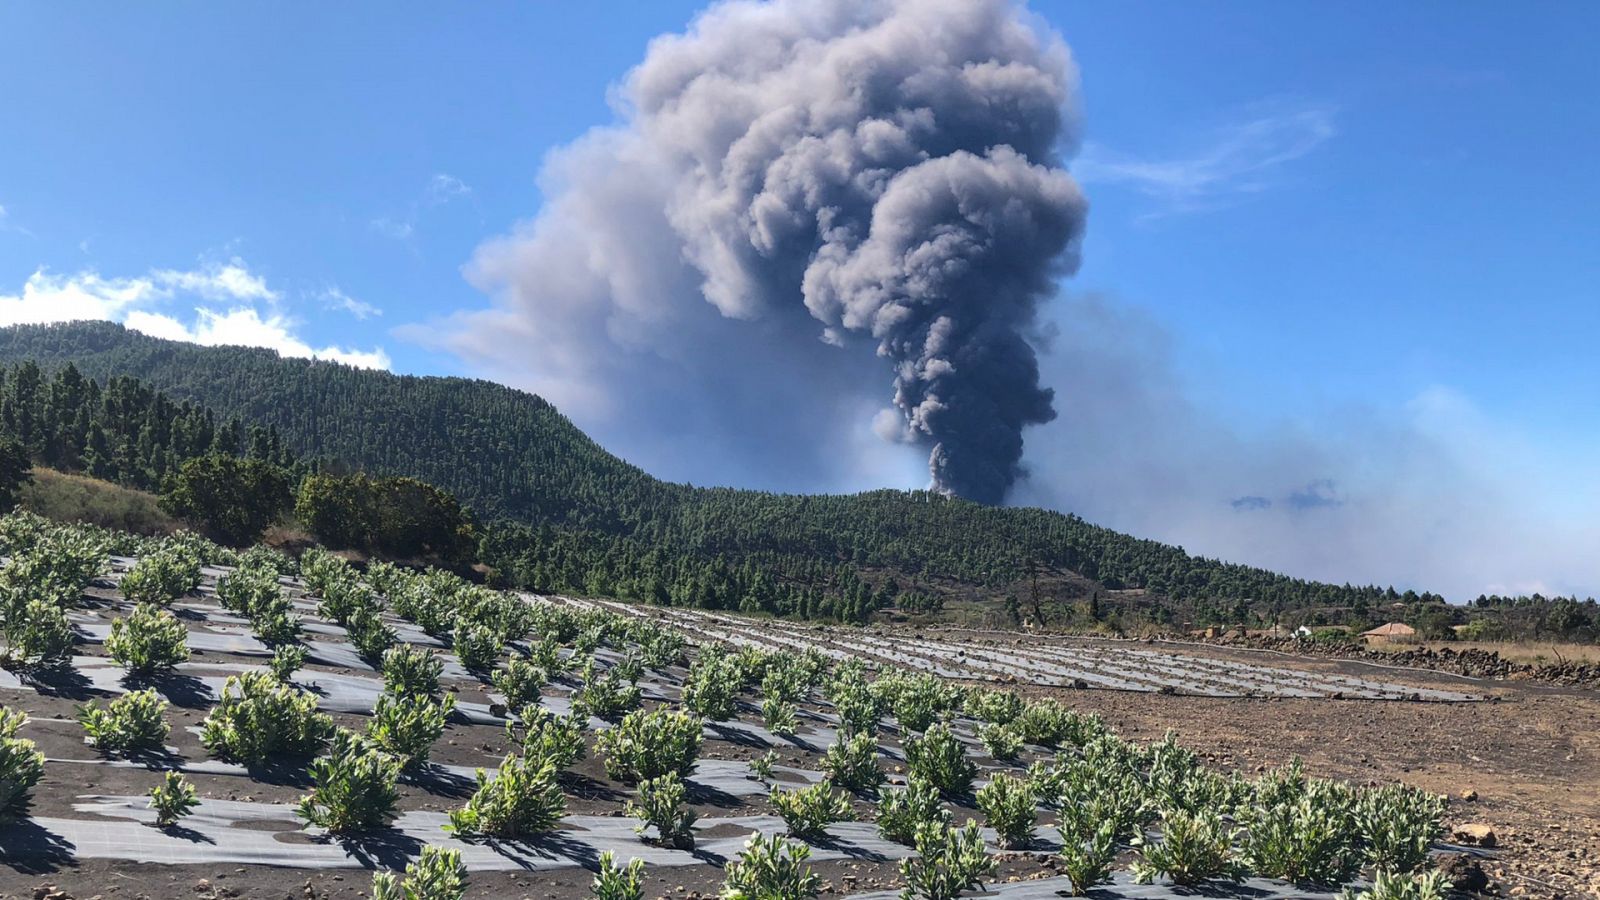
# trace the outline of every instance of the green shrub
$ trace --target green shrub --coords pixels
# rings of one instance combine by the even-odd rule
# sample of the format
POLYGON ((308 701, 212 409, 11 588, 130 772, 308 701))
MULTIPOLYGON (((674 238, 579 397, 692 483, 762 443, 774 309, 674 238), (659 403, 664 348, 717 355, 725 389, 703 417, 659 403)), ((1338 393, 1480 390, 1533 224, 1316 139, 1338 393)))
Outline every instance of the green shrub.
POLYGON ((270 646, 290 644, 298 641, 301 631, 300 619, 293 611, 292 602, 281 594, 275 597, 264 600, 256 605, 251 614, 251 622, 252 630, 258 640, 270 646))
POLYGON ((1096 715, 1083 715, 1067 709, 1054 699, 1048 698, 1028 704, 1010 724, 1025 743, 1048 747, 1056 747, 1068 744, 1081 747, 1096 737, 1108 733, 1103 721, 1096 715))
POLYGON ((525 759, 509 754, 502 762, 496 775, 491 779, 483 769, 477 771, 477 790, 463 808, 450 813, 450 824, 445 828, 458 836, 511 839, 547 833, 556 827, 565 814, 565 799, 557 780, 557 769, 550 761, 525 759))
POLYGON ((977 729, 977 736, 980 742, 993 759, 1003 762, 1011 762, 1016 760, 1022 750, 1023 744, 1021 736, 1012 728, 1006 725, 992 724, 984 724, 977 729))
POLYGON ((245 617, 251 617, 256 609, 270 604, 283 595, 275 571, 252 568, 239 568, 218 578, 216 593, 219 601, 224 607, 245 617))
POLYGON ((1380 870, 1375 874, 1372 886, 1366 890, 1345 889, 1339 896, 1340 900, 1446 900, 1452 893, 1450 880, 1444 872, 1436 870, 1417 875, 1396 874, 1380 870))
POLYGON ((754 757, 748 762, 752 777, 763 782, 770 782, 774 777, 774 766, 778 760, 776 752, 770 750, 759 757, 754 757))
POLYGON ((44 774, 45 756, 36 750, 35 743, 31 740, 16 737, 17 732, 28 720, 26 714, 0 706, 0 818, 12 816, 25 808, 32 789, 44 774))
POLYGON ((786 825, 790 835, 809 841, 825 839, 828 825, 854 819, 851 805, 844 795, 836 794, 826 781, 804 789, 786 792, 774 788, 769 799, 786 825))
POLYGON ((424 695, 405 697, 384 693, 379 695, 366 729, 366 736, 373 744, 397 758, 403 770, 414 771, 426 764, 432 745, 442 736, 449 716, 455 706, 455 695, 447 694, 439 701, 424 695))
POLYGON ((390 648, 382 654, 381 670, 384 681, 384 692, 400 696, 431 696, 439 693, 443 662, 431 649, 407 644, 402 644, 390 648))
POLYGON ((314 754, 333 735, 335 728, 331 717, 317 711, 314 696, 277 682, 265 672, 247 672, 227 678, 218 703, 202 723, 201 743, 214 755, 246 764, 261 764, 280 756, 302 757, 314 754))
POLYGON ((112 622, 109 635, 105 641, 105 648, 110 658, 126 668, 131 675, 146 675, 172 669, 189 658, 190 653, 186 643, 187 632, 182 622, 171 613, 153 604, 141 603, 127 616, 112 622))
POLYGON ((431 845, 423 847, 420 858, 406 865, 403 878, 392 872, 375 873, 372 886, 372 900, 463 900, 466 892, 467 872, 458 850, 431 845))
POLYGON ((1376 870, 1388 872, 1413 872, 1428 862, 1430 847, 1443 836, 1444 801, 1440 796, 1403 786, 1396 785, 1361 791, 1351 809, 1354 826, 1360 839, 1365 862, 1376 870))
POLYGON ((883 677, 873 684, 874 690, 891 711, 902 731, 924 731, 959 706, 959 690, 941 678, 931 675, 893 675, 883 677))
POLYGON ((1354 844, 1354 829, 1349 810, 1349 795, 1344 789, 1329 782, 1315 780, 1308 783, 1304 793, 1297 799, 1268 806, 1260 805, 1246 811, 1242 818, 1246 831, 1243 855, 1244 862, 1257 874, 1301 884, 1333 885, 1347 881, 1359 868, 1361 857, 1354 844))
POLYGON ((1062 829, 1062 846, 1059 852, 1060 867, 1071 883, 1070 896, 1084 896, 1092 888, 1109 880, 1116 858, 1118 833, 1116 823, 1102 820, 1087 837, 1062 829))
POLYGON ((350 642, 357 650, 361 657, 369 662, 381 660, 386 652, 398 641, 395 631, 382 620, 381 614, 377 609, 369 607, 361 607, 354 610, 344 622, 350 642))
POLYGON ((977 771, 975 764, 968 757, 965 748, 945 724, 931 725, 922 737, 907 740, 904 745, 910 773, 933 786, 947 797, 961 796, 969 792, 977 771))
POLYGON ((968 693, 963 703, 963 710, 968 716, 993 725, 1007 725, 1021 715, 1025 707, 1023 699, 1013 692, 1004 690, 975 690, 968 693))
POLYGON ((273 655, 268 664, 269 670, 275 679, 280 683, 287 684, 291 682, 293 674, 301 669, 307 661, 308 652, 305 647, 292 644, 284 644, 274 648, 273 655))
POLYGON ((1140 835, 1155 813, 1146 800, 1143 783, 1132 770, 1105 762, 1078 759, 1058 767, 1056 803, 1060 811, 1060 828, 1066 841, 1069 834, 1080 841, 1090 840, 1102 823, 1110 823, 1117 839, 1130 840, 1140 835))
POLYGON ((624 869, 618 869, 614 863, 614 852, 608 850, 601 854, 599 868, 591 886, 591 895, 598 900, 642 900, 643 894, 641 881, 644 869, 644 861, 632 858, 624 869))
POLYGON ((609 777, 630 783, 674 773, 686 777, 695 765, 702 738, 702 725, 700 720, 683 713, 662 709, 648 711, 640 710, 628 714, 619 725, 601 732, 597 739, 597 745, 605 756, 605 767, 609 777))
POLYGON ((104 710, 93 702, 78 708, 78 717, 89 739, 91 746, 107 752, 127 753, 162 749, 170 728, 163 717, 169 705, 153 688, 128 693, 111 701, 104 710))
POLYGON ((548 678, 555 679, 569 670, 572 662, 562 654, 562 643, 554 637, 547 636, 530 645, 528 657, 529 661, 547 674, 548 678))
POLYGON ((328 754, 314 760, 309 769, 314 785, 310 793, 300 800, 295 812, 308 823, 321 827, 335 835, 384 825, 394 816, 398 798, 397 781, 400 774, 400 761, 358 735, 342 729, 333 736, 328 754))
POLYGON ((500 636, 490 628, 478 625, 466 625, 455 628, 453 640, 453 650, 465 669, 476 674, 491 673, 502 650, 502 642, 500 636))
POLYGON ((883 782, 886 776, 876 762, 879 749, 873 734, 860 733, 841 737, 827 749, 820 765, 830 781, 857 794, 872 794, 883 782))
POLYGON ((164 546, 139 559, 118 584, 125 598, 133 602, 165 605, 195 590, 201 582, 201 562, 199 558, 179 547, 164 546))
POLYGON ((822 881, 805 862, 810 857, 810 848, 804 844, 789 841, 777 835, 769 837, 755 832, 746 843, 738 858, 726 866, 721 900, 808 900, 817 896, 822 881))
POLYGON ((48 668, 64 665, 70 658, 76 638, 72 625, 64 609, 48 599, 28 599, 19 607, 5 615, 4 634, 7 645, 1 662, 7 669, 48 668))
POLYGON ((505 696, 507 708, 520 709, 529 704, 537 702, 548 679, 544 670, 520 657, 515 656, 492 675, 492 684, 495 689, 505 696))
POLYGON ((876 822, 880 834, 884 839, 907 845, 914 843, 918 826, 928 822, 949 824, 950 812, 942 805, 937 789, 913 775, 908 778, 906 788, 884 790, 880 797, 876 815, 876 822))
POLYGON ((840 733, 864 733, 875 734, 880 728, 881 708, 868 683, 854 674, 840 676, 830 685, 828 696, 840 721, 840 733))
MULTIPOLYGON (((558 716, 539 706, 531 705, 523 708, 518 717, 523 728, 521 742, 525 757, 550 761, 558 769, 565 769, 584 757, 586 752, 585 735, 587 728, 587 717, 580 712, 574 711, 565 716, 558 716)), ((512 740, 516 740, 515 725, 508 721, 507 731, 512 740)))
POLYGON ((954 900, 964 891, 980 887, 984 878, 993 873, 996 861, 988 855, 979 826, 969 819, 964 827, 957 829, 944 822, 923 822, 916 828, 914 843, 917 855, 901 860, 900 871, 907 885, 901 892, 901 900, 954 900))
POLYGON ((798 730, 797 709, 793 703, 783 700, 769 697, 762 702, 763 721, 766 728, 775 735, 786 736, 793 736, 798 730))
POLYGON ((574 706, 589 715, 612 721, 638 708, 642 699, 642 692, 638 685, 626 677, 627 673, 614 668, 602 674, 598 670, 591 659, 585 666, 583 674, 583 685, 573 694, 574 706))
POLYGON ((156 812, 156 826, 162 828, 168 828, 174 825, 182 818, 190 814, 199 803, 196 788, 178 772, 169 771, 164 774, 162 783, 151 789, 149 807, 156 812))
POLYGON ((1241 876, 1241 869, 1231 856, 1234 831, 1215 811, 1193 814, 1177 810, 1169 810, 1162 817, 1162 840, 1158 843, 1149 843, 1141 836, 1133 840, 1140 857, 1133 865, 1134 879, 1141 884, 1148 884, 1158 877, 1164 877, 1181 886, 1194 886, 1209 880, 1221 878, 1233 880, 1241 876))
POLYGON ((996 831, 1005 849, 1022 849, 1033 842, 1037 820, 1037 811, 1033 793, 1026 780, 1000 772, 976 793, 976 803, 987 819, 989 826, 996 831))
POLYGON ((717 722, 731 719, 736 715, 738 694, 742 690, 744 675, 741 671, 739 660, 718 649, 709 647, 701 650, 692 664, 682 690, 682 701, 685 708, 709 721, 717 722))
POLYGON ((685 806, 686 788, 681 778, 674 772, 657 778, 644 780, 638 784, 637 802, 630 801, 625 807, 624 814, 640 819, 641 823, 635 830, 642 835, 650 827, 656 828, 660 843, 679 849, 691 849, 694 844, 693 824, 698 816, 685 806))

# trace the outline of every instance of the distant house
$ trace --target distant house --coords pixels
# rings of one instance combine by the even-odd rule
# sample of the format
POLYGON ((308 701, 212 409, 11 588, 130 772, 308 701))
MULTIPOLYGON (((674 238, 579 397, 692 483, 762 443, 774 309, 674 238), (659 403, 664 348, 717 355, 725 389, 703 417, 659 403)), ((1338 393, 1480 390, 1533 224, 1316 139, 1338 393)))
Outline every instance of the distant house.
POLYGON ((1416 638, 1416 631, 1412 627, 1400 622, 1390 622, 1365 632, 1359 636, 1370 642, 1383 642, 1401 640, 1411 640, 1416 638))

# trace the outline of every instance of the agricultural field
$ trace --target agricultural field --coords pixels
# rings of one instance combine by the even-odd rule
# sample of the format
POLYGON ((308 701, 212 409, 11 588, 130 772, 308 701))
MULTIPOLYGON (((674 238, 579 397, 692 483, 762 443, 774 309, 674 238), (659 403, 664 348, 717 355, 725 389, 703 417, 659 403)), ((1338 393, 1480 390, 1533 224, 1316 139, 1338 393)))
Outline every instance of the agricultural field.
POLYGON ((6 667, 0 674, 0 895, 34 897, 531 897, 899 897, 1209 896, 1246 897, 1445 897, 1455 883, 1520 895, 1579 896, 1595 887, 1596 703, 1582 695, 1348 663, 1196 648, 942 630, 825 627, 592 600, 493 592, 443 573, 419 574, 378 563, 362 571, 316 550, 295 561, 266 549, 237 554, 184 535, 151 541, 15 515, 0 521, 6 667))

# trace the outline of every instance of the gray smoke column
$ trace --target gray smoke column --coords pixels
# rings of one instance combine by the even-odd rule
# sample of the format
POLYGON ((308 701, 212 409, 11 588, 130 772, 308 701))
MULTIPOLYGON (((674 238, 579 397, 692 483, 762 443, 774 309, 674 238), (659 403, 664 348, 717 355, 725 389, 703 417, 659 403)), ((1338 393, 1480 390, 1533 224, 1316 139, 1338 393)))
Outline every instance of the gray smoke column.
MULTIPOLYGON (((723 3, 702 14, 686 34, 659 38, 617 92, 622 123, 581 143, 582 167, 557 188, 556 213, 520 239, 554 245, 552 230, 601 203, 650 207, 632 227, 643 230, 656 209, 677 252, 649 251, 663 266, 687 264, 702 297, 727 318, 805 329, 849 354, 874 348, 892 374, 892 409, 875 424, 882 435, 926 447, 936 487, 980 502, 999 503, 1020 473, 1024 427, 1053 419, 1052 391, 1040 384, 1038 361, 1027 336, 1057 277, 1075 268, 1086 204, 1058 158, 1074 137, 1067 132, 1076 73, 1065 45, 1018 5, 1004 0, 780 0, 723 3)), ((516 254, 491 250, 478 266, 484 281, 517 281, 526 294, 574 280, 561 272, 526 272, 528 265, 564 265, 573 254, 524 246, 516 254)), ((649 323, 649 266, 634 260, 603 277, 633 294, 625 301, 610 297, 605 328, 615 336, 630 322, 649 323)), ((632 238, 593 243, 584 253, 627 254, 632 238)))

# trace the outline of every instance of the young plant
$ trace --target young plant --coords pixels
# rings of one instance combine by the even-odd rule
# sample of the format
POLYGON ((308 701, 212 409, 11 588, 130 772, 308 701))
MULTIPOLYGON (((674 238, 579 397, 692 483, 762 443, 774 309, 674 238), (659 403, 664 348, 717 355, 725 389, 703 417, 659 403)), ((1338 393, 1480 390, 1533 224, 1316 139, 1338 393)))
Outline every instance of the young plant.
POLYGON ((247 672, 237 676, 230 676, 225 683, 218 703, 202 723, 201 741, 211 753, 225 759, 257 765, 279 757, 302 757, 311 755, 321 748, 335 732, 332 717, 317 711, 315 696, 277 682, 265 672, 247 672))
POLYGON ((977 738, 994 760, 1002 762, 1013 762, 1018 758, 1023 746, 1022 738, 1014 729, 1007 725, 990 723, 980 726, 977 730, 977 738))
POLYGON ((372 900, 464 900, 468 874, 458 850, 430 845, 424 847, 419 859, 408 864, 402 877, 392 872, 376 873, 373 878, 372 900))
POLYGON ((822 782, 805 789, 786 792, 775 788, 768 797, 786 825, 790 835, 808 841, 818 841, 827 838, 826 829, 830 824, 854 819, 851 805, 844 795, 836 794, 827 782, 822 782))
POLYGON ((1443 834, 1444 801, 1440 796, 1403 786, 1396 785, 1367 790, 1359 794, 1351 809, 1354 826, 1360 838, 1366 863, 1379 872, 1414 872, 1428 862, 1430 848, 1443 834))
POLYGON ((1193 814, 1177 810, 1168 810, 1162 820, 1162 840, 1158 843, 1149 843, 1141 836, 1134 839, 1134 846, 1140 857, 1132 866, 1136 883, 1150 884, 1158 877, 1166 877, 1179 886, 1189 887, 1218 878, 1236 880, 1242 873, 1241 867, 1233 860, 1232 849, 1235 832, 1215 811, 1193 814))
POLYGON ((762 702, 762 714, 765 727, 775 735, 786 736, 793 736, 798 730, 797 710, 794 703, 777 698, 769 697, 762 702))
POLYGON ((702 725, 699 719, 685 714, 664 709, 640 710, 628 714, 619 725, 601 732, 597 739, 597 745, 605 756, 605 768, 611 778, 630 783, 674 773, 684 777, 693 769, 702 739, 702 725))
POLYGON ((626 867, 619 869, 614 864, 614 852, 608 850, 601 854, 597 873, 591 884, 591 895, 597 900, 643 900, 642 878, 645 864, 641 859, 631 859, 626 867))
POLYGON ((22 811, 25 807, 32 789, 44 774, 45 755, 37 751, 34 741, 16 737, 16 732, 29 720, 25 713, 0 707, 0 818, 10 817, 22 811))
POLYGON ((747 840, 737 860, 730 862, 725 869, 725 880, 721 896, 722 900, 810 900, 818 895, 821 880, 805 862, 810 857, 810 849, 806 844, 789 841, 780 836, 765 836, 757 831, 747 840))
POLYGON ((1116 859, 1117 827, 1114 822, 1101 821, 1087 837, 1062 829, 1062 846, 1059 852, 1060 868, 1068 876, 1071 886, 1070 896, 1084 896, 1092 888, 1109 880, 1116 859))
POLYGON ((384 655, 398 640, 395 632, 383 620, 378 610, 373 607, 361 607, 354 610, 344 622, 350 642, 364 659, 370 662, 382 659, 384 655))
POLYGON ((1242 856, 1245 863, 1257 874, 1301 884, 1334 885, 1348 880, 1359 868, 1361 856, 1353 844, 1354 831, 1344 792, 1329 782, 1311 781, 1299 800, 1268 806, 1257 805, 1242 816, 1247 835, 1242 856))
POLYGON ((384 692, 400 696, 430 696, 438 694, 440 689, 439 680, 443 670, 442 660, 432 650, 408 644, 388 648, 382 655, 381 670, 384 681, 384 692))
POLYGON ((304 666, 308 656, 308 652, 305 647, 293 644, 284 644, 274 648, 273 655, 268 665, 270 672, 279 683, 288 684, 292 681, 293 674, 304 666))
POLYGON ((999 772, 975 794, 977 806, 986 816, 989 826, 996 831, 1003 846, 1012 850, 1025 848, 1034 840, 1037 821, 1037 811, 1033 792, 1025 779, 999 772))
POLYGON ((977 773, 976 765, 968 757, 965 748, 945 724, 941 723, 930 726, 922 737, 907 740, 904 745, 910 773, 932 785, 948 798, 967 794, 977 773))
POLYGON ((217 582, 216 592, 219 602, 227 609, 246 617, 251 617, 256 609, 270 605, 282 596, 282 590, 277 580, 277 573, 273 571, 241 567, 219 578, 217 582))
POLYGON ((917 777, 909 777, 905 788, 887 790, 881 793, 876 815, 876 822, 880 834, 884 839, 911 846, 915 841, 917 827, 924 822, 950 823, 950 812, 942 806, 938 790, 917 777))
POLYGON ((301 629, 300 618, 292 612, 293 606, 288 598, 280 594, 256 605, 251 614, 251 624, 252 630, 257 639, 271 647, 294 643, 299 639, 301 629))
POLYGON ((78 717, 92 746, 103 751, 117 753, 131 753, 161 749, 169 732, 164 716, 169 704, 152 689, 128 692, 112 701, 103 709, 93 702, 78 708, 78 717))
POLYGON ((462 809, 451 811, 446 830, 459 836, 510 839, 539 835, 553 830, 565 815, 565 799, 557 780, 558 771, 549 760, 534 760, 508 755, 502 762, 496 775, 492 779, 481 767, 477 772, 477 790, 462 809))
POLYGON ((829 698, 839 719, 841 732, 853 734, 861 733, 874 734, 878 731, 882 713, 880 704, 867 683, 860 677, 853 675, 843 675, 834 681, 830 688, 829 698))
POLYGON ((878 747, 875 737, 867 732, 848 736, 842 736, 826 750, 820 765, 830 781, 859 795, 867 795, 875 792, 885 779, 884 773, 877 763, 878 747))
POLYGON ((161 828, 168 828, 173 826, 182 818, 190 814, 199 803, 196 788, 178 772, 169 771, 164 774, 163 781, 149 792, 149 807, 156 812, 156 827, 161 828))
POLYGON ((764 783, 769 782, 774 778, 774 766, 778 760, 776 752, 770 750, 761 756, 752 758, 749 762, 752 777, 764 783))
POLYGON ((1021 715, 1026 705, 1020 696, 1008 690, 974 690, 968 694, 963 704, 965 714, 986 723, 997 725, 1007 725, 1021 715))
POLYGON ((611 721, 638 708, 642 699, 642 692, 638 685, 625 677, 627 673, 619 672, 616 668, 600 674, 591 659, 584 671, 584 683, 574 695, 574 706, 590 715, 611 721))
POLYGON ((717 722, 729 720, 736 715, 737 697, 743 686, 744 673, 737 658, 712 648, 702 649, 693 662, 683 688, 682 699, 685 708, 709 721, 717 722))
POLYGON ((464 668, 475 674, 486 674, 492 671, 502 650, 502 643, 500 635, 490 628, 479 625, 460 625, 455 630, 453 640, 453 650, 464 668))
POLYGON ((309 769, 314 785, 311 792, 300 800, 295 812, 308 823, 321 827, 332 834, 343 834, 384 825, 394 816, 398 797, 397 782, 400 772, 400 761, 354 733, 341 729, 334 736, 327 755, 314 760, 309 769))
POLYGON ((112 622, 109 636, 105 639, 105 647, 110 658, 125 667, 131 675, 147 675, 170 670, 189 658, 185 627, 173 614, 153 604, 141 603, 126 617, 112 622))
POLYGON ((492 679, 492 686, 506 697, 507 708, 520 709, 539 700, 543 688, 548 679, 545 670, 519 656, 513 656, 506 665, 494 672, 492 679))
POLYGON ((1339 900, 1446 900, 1452 893, 1450 880, 1442 870, 1435 870, 1419 875, 1397 874, 1381 870, 1376 873, 1371 887, 1363 892, 1348 888, 1339 894, 1339 900))
POLYGON ((384 693, 379 695, 366 730, 366 736, 374 745, 397 758, 403 771, 416 771, 426 764, 432 745, 442 736, 449 716, 455 705, 455 694, 447 694, 439 701, 424 695, 405 697, 384 693))
MULTIPOLYGON (((564 716, 558 716, 541 707, 531 705, 523 708, 518 717, 523 727, 521 742, 525 756, 550 762, 559 770, 565 769, 584 757, 587 750, 584 736, 587 729, 587 717, 577 711, 564 716)), ((516 741, 515 724, 507 722, 507 734, 516 741)))
POLYGON ((45 669, 64 665, 70 658, 76 638, 70 621, 64 609, 55 601, 35 598, 26 600, 21 606, 7 613, 3 629, 6 645, 0 664, 9 669, 45 669))
POLYGON ((944 822, 923 822, 917 827, 914 842, 916 855, 901 860, 900 871, 907 885, 901 892, 901 900, 954 900, 964 891, 980 887, 983 879, 993 873, 997 862, 988 855, 979 826, 970 818, 964 827, 957 829, 944 822))
POLYGON ((119 586, 125 598, 134 602, 165 605, 195 590, 201 582, 201 563, 199 558, 181 548, 168 546, 148 554, 139 559, 121 581, 119 586))
POLYGON ((642 823, 634 829, 642 836, 650 826, 656 829, 659 843, 682 850, 691 849, 694 845, 693 825, 697 818, 697 814, 685 806, 686 788, 681 778, 674 772, 657 778, 641 781, 638 786, 637 802, 628 801, 624 810, 625 814, 640 819, 642 823))

